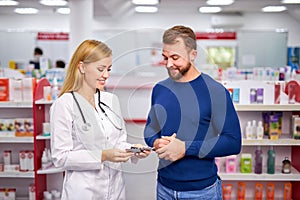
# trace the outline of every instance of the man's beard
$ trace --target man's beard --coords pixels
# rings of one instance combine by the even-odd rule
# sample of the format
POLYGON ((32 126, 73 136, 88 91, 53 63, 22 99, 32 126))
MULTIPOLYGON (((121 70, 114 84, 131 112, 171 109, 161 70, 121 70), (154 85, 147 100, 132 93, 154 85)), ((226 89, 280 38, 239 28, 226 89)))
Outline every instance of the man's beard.
POLYGON ((171 69, 167 69, 168 71, 169 77, 174 80, 178 80, 184 76, 189 70, 191 66, 191 65, 190 61, 185 67, 177 69, 178 69, 178 74, 177 72, 172 74, 173 73, 169 70, 171 69))

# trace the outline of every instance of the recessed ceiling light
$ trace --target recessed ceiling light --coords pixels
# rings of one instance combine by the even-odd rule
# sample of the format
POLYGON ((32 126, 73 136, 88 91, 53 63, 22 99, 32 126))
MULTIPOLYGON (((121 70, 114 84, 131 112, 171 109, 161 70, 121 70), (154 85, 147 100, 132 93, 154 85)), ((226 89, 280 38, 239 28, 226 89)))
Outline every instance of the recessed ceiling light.
POLYGON ((47 6, 63 6, 67 5, 67 1, 65 0, 40 0, 40 3, 47 6))
POLYGON ((70 14, 70 8, 60 8, 56 9, 56 12, 60 14, 70 14))
POLYGON ((217 13, 221 11, 222 10, 221 7, 200 7, 199 10, 200 13, 217 13))
POLYGON ((136 12, 143 13, 154 13, 158 11, 158 8, 154 6, 136 6, 135 9, 136 12))
POLYGON ((12 0, 1 0, 0 2, 0 6, 14 6, 19 4, 19 2, 12 0))
POLYGON ((266 12, 281 12, 287 9, 286 8, 285 6, 267 6, 261 9, 263 10, 261 11, 266 12))
POLYGON ((157 5, 159 2, 159 0, 132 0, 132 3, 136 5, 157 5))
POLYGON ((234 1, 234 0, 208 0, 205 2, 209 5, 230 5, 235 2, 234 1))
POLYGON ((34 14, 38 13, 38 10, 34 8, 17 8, 13 11, 16 13, 21 14, 34 14))
POLYGON ((300 0, 282 0, 281 3, 286 4, 299 4, 300 2, 300 0))

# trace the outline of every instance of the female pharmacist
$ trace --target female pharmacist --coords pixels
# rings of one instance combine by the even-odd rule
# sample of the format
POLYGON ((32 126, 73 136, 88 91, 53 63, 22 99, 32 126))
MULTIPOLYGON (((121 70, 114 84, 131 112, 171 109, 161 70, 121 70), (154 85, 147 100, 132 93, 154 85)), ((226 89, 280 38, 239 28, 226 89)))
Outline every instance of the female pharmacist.
POLYGON ((121 169, 121 162, 126 162, 133 156, 141 158, 146 157, 151 152, 145 149, 140 153, 127 152, 125 149, 130 149, 131 145, 126 142, 127 137, 124 122, 121 116, 119 102, 117 97, 111 93, 100 91, 104 86, 106 79, 110 76, 110 72, 112 64, 112 53, 110 48, 100 41, 92 40, 86 40, 81 43, 72 56, 67 72, 65 80, 58 98, 53 104, 50 111, 51 139, 51 144, 52 158, 55 166, 65 169, 65 174, 62 195, 62 200, 66 200, 99 199, 104 200, 119 199, 125 199, 125 185, 121 169))

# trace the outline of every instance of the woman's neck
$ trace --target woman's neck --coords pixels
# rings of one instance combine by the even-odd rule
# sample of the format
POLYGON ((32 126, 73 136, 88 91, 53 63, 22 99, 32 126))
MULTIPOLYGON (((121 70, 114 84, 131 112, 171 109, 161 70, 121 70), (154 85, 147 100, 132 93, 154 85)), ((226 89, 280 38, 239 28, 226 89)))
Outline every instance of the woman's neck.
POLYGON ((82 88, 84 87, 80 88, 77 92, 78 93, 82 96, 94 107, 95 107, 95 101, 94 97, 95 91, 93 89, 89 88, 82 88))

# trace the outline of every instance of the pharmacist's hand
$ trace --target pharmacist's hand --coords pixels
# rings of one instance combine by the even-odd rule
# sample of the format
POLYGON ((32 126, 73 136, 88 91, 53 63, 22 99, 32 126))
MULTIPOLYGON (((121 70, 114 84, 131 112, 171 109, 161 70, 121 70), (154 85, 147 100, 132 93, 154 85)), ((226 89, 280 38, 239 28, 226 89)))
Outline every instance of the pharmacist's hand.
MULTIPOLYGON (((151 149, 148 150, 147 149, 143 150, 143 151, 139 153, 135 153, 134 155, 138 158, 143 159, 141 158, 145 158, 151 153, 151 149)), ((141 148, 147 148, 147 147, 141 144, 135 144, 132 146, 136 147, 141 148)))
POLYGON ((103 161, 120 162, 125 162, 129 160, 134 154, 134 153, 124 151, 126 150, 117 149, 113 148, 115 149, 107 149, 102 151, 102 163, 103 161))
POLYGON ((167 145, 175 138, 176 138, 176 134, 175 133, 171 136, 161 136, 163 137, 155 140, 153 145, 155 149, 156 150, 157 150, 167 145))
POLYGON ((182 141, 176 138, 176 134, 174 134, 170 137, 170 141, 169 144, 161 148, 156 150, 157 153, 159 157, 160 158, 171 161, 175 161, 181 159, 185 154, 185 142, 182 141))

